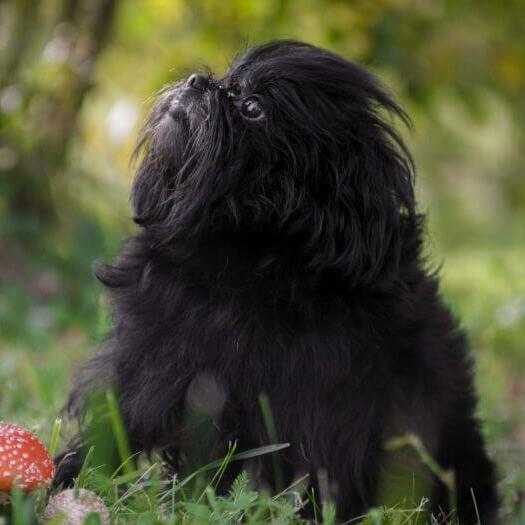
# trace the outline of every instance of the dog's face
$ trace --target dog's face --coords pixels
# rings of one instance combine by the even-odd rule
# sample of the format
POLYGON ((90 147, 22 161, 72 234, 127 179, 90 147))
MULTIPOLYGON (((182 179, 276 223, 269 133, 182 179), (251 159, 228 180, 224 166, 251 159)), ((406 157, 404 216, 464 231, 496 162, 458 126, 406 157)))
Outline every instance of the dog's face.
POLYGON ((215 79, 211 75, 195 74, 168 87, 161 93, 146 125, 138 148, 145 153, 134 184, 133 199, 136 222, 155 233, 160 244, 179 238, 191 241, 213 233, 253 233, 294 243, 306 266, 340 269, 349 275, 372 278, 385 263, 395 266, 402 254, 407 227, 415 221, 410 157, 399 136, 384 119, 384 111, 404 117, 403 113, 374 78, 361 68, 330 52, 297 42, 278 41, 251 49, 234 63, 225 78, 215 79))

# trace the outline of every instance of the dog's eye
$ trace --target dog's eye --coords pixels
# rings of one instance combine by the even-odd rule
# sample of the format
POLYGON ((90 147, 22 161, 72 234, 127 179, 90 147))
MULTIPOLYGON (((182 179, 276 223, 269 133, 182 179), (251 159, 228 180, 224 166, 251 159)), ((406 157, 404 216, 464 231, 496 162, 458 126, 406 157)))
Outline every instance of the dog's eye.
POLYGON ((258 99, 254 97, 249 97, 243 101, 240 110, 243 116, 250 119, 257 119, 263 116, 264 114, 262 107, 258 99))

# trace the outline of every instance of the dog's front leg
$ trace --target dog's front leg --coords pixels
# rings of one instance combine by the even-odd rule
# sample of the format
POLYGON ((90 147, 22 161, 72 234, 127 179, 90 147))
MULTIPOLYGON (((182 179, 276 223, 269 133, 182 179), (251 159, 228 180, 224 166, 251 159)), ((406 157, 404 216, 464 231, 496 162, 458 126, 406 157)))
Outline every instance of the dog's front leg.
POLYGON ((120 418, 123 422, 130 451, 134 454, 159 452, 172 471, 177 471, 186 410, 186 393, 193 377, 188 366, 177 374, 173 367, 168 367, 163 371, 159 370, 154 374, 144 366, 137 367, 134 373, 129 373, 129 367, 120 368, 117 363, 111 383, 94 395, 84 393, 81 407, 76 414, 81 423, 81 431, 68 445, 65 451, 56 456, 57 473, 53 485, 72 486, 82 470, 87 454, 93 449, 89 465, 102 469, 110 475, 118 469, 123 460, 122 450, 118 450, 115 432, 115 417, 120 418), (118 410, 111 412, 106 402, 108 398, 105 392, 114 392, 118 410))

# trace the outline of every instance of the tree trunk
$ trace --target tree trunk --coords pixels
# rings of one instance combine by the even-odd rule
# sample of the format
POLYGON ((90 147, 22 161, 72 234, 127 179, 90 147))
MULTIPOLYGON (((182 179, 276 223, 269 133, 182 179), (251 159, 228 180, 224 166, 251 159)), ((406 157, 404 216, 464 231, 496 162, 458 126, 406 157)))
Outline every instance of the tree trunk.
POLYGON ((37 64, 25 64, 24 59, 32 42, 37 41, 43 29, 38 22, 38 3, 20 0, 12 14, 10 52, 0 80, 4 102, 0 109, 0 124, 3 130, 0 145, 10 162, 3 166, 0 158, 1 189, 4 193, 12 234, 30 240, 44 228, 52 226, 56 219, 55 204, 51 191, 51 179, 62 176, 66 164, 69 145, 77 129, 78 116, 86 94, 92 86, 95 65, 108 41, 115 13, 116 0, 64 0, 48 38, 43 39, 46 44, 39 49, 32 49, 31 56, 40 58, 37 64), (27 4, 32 6, 31 23, 27 23, 27 4), (27 75, 26 67, 31 69, 32 75, 27 75), (10 99, 15 106, 9 108, 10 99))

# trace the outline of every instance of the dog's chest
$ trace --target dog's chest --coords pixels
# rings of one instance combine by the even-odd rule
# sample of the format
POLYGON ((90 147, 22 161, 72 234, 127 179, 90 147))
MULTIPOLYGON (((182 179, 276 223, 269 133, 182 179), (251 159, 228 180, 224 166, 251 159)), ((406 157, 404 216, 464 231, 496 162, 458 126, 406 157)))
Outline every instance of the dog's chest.
MULTIPOLYGON (((254 399, 262 392, 279 392, 284 386, 291 397, 302 391, 328 392, 332 387, 348 380, 351 369, 371 368, 376 350, 380 345, 369 326, 375 324, 363 314, 364 308, 355 308, 339 289, 328 292, 309 288, 293 276, 291 270, 266 277, 248 269, 248 265, 226 256, 207 261, 201 257, 195 262, 171 266, 163 274, 164 286, 157 286, 163 316, 150 319, 166 337, 162 347, 171 349, 172 358, 178 359, 196 373, 209 372, 217 376, 232 391, 242 391, 254 399), (358 364, 364 356, 366 362, 358 364)), ((357 385, 366 374, 361 373, 353 382, 357 385)))
POLYGON ((307 306, 282 302, 271 302, 270 297, 249 290, 237 291, 201 287, 198 291, 189 290, 173 318, 177 326, 175 331, 180 335, 177 345, 198 369, 216 373, 234 389, 255 392, 276 390, 286 384, 290 390, 301 389, 306 385, 330 384, 349 373, 352 362, 356 362, 362 343, 362 326, 339 304, 313 303, 307 306))

